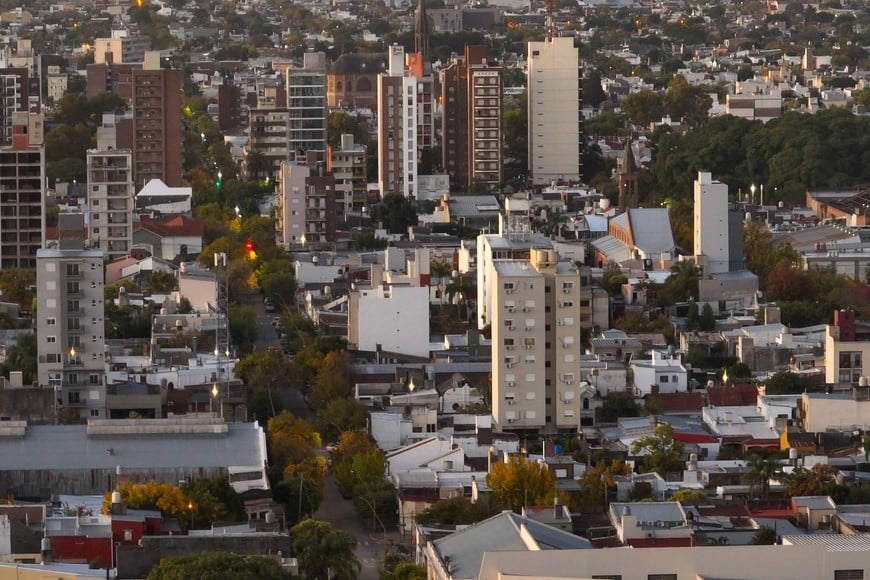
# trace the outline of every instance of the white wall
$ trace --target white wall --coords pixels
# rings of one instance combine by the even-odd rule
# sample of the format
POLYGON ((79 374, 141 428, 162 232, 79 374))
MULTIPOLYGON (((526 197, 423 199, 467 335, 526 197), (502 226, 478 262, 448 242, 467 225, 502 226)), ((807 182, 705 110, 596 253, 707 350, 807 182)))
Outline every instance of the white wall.
POLYGON ((383 351, 392 352, 422 357, 429 357, 429 289, 425 287, 395 286, 386 287, 380 286, 373 289, 360 290, 357 317, 358 350, 375 351, 379 343, 383 351))

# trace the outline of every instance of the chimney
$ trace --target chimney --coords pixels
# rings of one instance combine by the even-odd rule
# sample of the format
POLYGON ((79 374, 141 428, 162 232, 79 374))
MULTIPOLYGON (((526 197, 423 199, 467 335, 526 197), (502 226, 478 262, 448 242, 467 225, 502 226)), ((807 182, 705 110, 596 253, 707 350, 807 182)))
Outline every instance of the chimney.
POLYGON ((851 310, 838 310, 834 312, 834 325, 840 329, 840 342, 854 342, 856 339, 855 312, 851 310))

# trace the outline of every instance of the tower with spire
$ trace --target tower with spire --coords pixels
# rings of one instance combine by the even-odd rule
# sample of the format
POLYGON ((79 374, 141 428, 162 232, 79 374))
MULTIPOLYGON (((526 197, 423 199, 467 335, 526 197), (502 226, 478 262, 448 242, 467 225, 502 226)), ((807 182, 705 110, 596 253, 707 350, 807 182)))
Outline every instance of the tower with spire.
POLYGON ((415 12, 414 24, 415 28, 415 52, 423 54, 423 62, 428 63, 430 55, 429 50, 429 46, 430 26, 429 17, 426 11, 425 0, 418 0, 415 12))
POLYGON ((637 208, 639 200, 638 197, 638 174, 632 147, 632 142, 631 137, 627 137, 625 144, 625 148, 623 157, 618 174, 618 208, 621 213, 630 208, 637 208))

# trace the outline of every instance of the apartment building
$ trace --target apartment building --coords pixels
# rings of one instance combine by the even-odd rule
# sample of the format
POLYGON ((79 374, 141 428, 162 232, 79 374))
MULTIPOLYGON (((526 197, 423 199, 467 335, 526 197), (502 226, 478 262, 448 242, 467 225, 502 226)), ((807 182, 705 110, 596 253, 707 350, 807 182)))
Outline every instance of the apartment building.
POLYGON ((289 147, 291 151, 316 152, 318 162, 325 162, 327 145, 327 129, 326 56, 324 52, 304 53, 302 68, 287 68, 287 104, 289 112, 288 121, 288 133, 289 147))
POLYGON ((454 58, 441 72, 442 98, 442 164, 450 176, 452 190, 464 190, 474 182, 480 182, 492 188, 498 186, 502 178, 502 161, 501 146, 502 136, 501 119, 502 89, 501 68, 496 61, 488 57, 488 49, 484 46, 466 46, 464 56, 454 58))
POLYGON ((344 222, 344 196, 336 191, 336 181, 333 175, 321 173, 321 167, 284 162, 281 166, 278 182, 278 200, 275 207, 276 221, 276 242, 288 250, 298 245, 317 244, 335 241, 338 224, 344 222))
POLYGON ((108 261, 125 256, 129 253, 132 242, 134 195, 132 168, 132 152, 128 149, 116 149, 110 146, 106 148, 90 149, 87 153, 87 171, 88 181, 86 210, 88 234, 92 247, 101 249, 108 261))
POLYGON ((42 247, 45 224, 45 158, 43 142, 43 116, 20 111, 13 114, 11 145, 0 147, 0 218, 0 269, 21 268, 33 270, 36 266, 37 250, 42 247))
POLYGON ((133 145, 132 149, 134 182, 137 190, 153 179, 160 179, 169 186, 176 187, 184 185, 182 177, 182 152, 181 91, 183 71, 160 68, 159 52, 148 52, 142 69, 132 71, 133 97, 133 145))
POLYGON ((36 273, 39 290, 36 326, 38 339, 38 355, 37 378, 40 387, 53 389, 55 393, 55 421, 105 418, 104 358, 105 348, 104 324, 103 251, 85 248, 83 236, 84 216, 80 214, 60 214, 59 219, 59 240, 53 247, 40 249, 36 255, 36 273))
POLYGON ((574 37, 555 37, 539 42, 528 42, 528 145, 529 167, 535 185, 546 185, 557 180, 576 181, 580 179, 581 159, 580 155, 581 127, 581 98, 582 76, 580 69, 578 49, 574 45, 574 37))
POLYGON ((128 35, 126 30, 113 30, 111 38, 95 38, 94 43, 94 64, 126 63, 140 63, 144 61, 146 52, 151 51, 151 39, 147 36, 128 35))
POLYGON ((367 187, 367 151, 365 146, 354 142, 353 134, 342 134, 339 148, 329 147, 327 163, 327 171, 334 176, 336 191, 336 204, 343 204, 341 208, 337 207, 337 211, 345 212, 350 210, 359 211, 365 207, 367 187))
POLYGON ((427 74, 419 53, 405 55, 403 46, 394 45, 389 48, 387 72, 378 76, 377 118, 378 122, 378 182, 381 195, 398 192, 406 197, 417 197, 419 160, 421 151, 432 146, 434 137, 432 76, 427 74))

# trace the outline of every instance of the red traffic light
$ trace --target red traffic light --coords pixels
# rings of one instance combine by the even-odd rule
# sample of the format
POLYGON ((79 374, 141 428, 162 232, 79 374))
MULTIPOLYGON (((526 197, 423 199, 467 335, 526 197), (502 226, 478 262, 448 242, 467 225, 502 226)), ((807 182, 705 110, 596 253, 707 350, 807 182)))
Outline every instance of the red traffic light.
POLYGON ((254 245, 252 241, 251 240, 247 240, 244 246, 246 251, 249 253, 254 251, 254 245))

